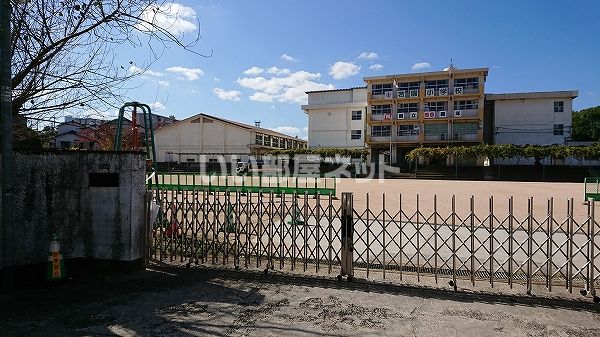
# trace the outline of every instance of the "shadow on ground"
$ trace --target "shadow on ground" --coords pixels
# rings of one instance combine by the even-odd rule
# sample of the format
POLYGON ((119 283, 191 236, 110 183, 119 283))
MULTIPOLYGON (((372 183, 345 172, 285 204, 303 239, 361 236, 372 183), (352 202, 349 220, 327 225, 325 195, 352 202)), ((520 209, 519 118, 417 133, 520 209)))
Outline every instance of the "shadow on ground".
MULTIPOLYGON (((166 265, 154 264, 144 272, 99 277, 94 279, 76 280, 50 287, 25 290, 0 296, 0 330, 3 336, 76 336, 87 335, 110 336, 195 336, 202 335, 215 336, 248 335, 254 331, 265 329, 280 336, 315 333, 293 324, 274 323, 269 316, 290 303, 286 298, 267 298, 261 292, 262 287, 272 287, 275 294, 280 287, 318 288, 352 292, 386 294, 407 297, 411 300, 431 299, 464 303, 498 304, 522 307, 560 309, 592 313, 600 313, 600 305, 589 302, 574 300, 479 293, 456 292, 431 288, 377 283, 364 280, 339 281, 333 277, 320 277, 279 273, 262 274, 262 272, 200 266, 187 269, 166 265)), ((319 335, 339 336, 341 332, 320 330, 319 335)))

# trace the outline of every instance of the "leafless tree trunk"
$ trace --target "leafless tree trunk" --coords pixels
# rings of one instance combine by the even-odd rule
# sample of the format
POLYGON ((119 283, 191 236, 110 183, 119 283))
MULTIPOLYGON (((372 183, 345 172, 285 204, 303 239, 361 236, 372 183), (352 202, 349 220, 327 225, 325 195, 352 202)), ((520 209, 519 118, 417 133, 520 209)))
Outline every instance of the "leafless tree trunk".
POLYGON ((144 70, 160 57, 166 48, 174 45, 201 56, 194 49, 200 36, 197 30, 191 38, 172 32, 161 18, 179 16, 172 4, 146 0, 12 0, 12 60, 13 114, 46 118, 58 115, 67 110, 71 113, 84 110, 107 111, 120 106, 123 101, 123 96, 131 84, 128 80, 141 73, 128 71, 132 64, 144 70), (130 60, 123 64, 118 61, 114 50, 124 45, 134 48, 143 48, 148 51, 147 58, 138 62, 130 60))

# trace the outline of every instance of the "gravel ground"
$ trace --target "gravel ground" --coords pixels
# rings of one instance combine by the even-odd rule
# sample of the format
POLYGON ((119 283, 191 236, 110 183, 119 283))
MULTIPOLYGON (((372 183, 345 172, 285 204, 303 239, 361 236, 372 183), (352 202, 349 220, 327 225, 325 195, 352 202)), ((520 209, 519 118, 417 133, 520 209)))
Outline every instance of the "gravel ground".
POLYGON ((456 292, 427 287, 374 283, 358 279, 354 282, 338 281, 331 277, 302 276, 277 272, 266 275, 253 271, 198 267, 190 269, 154 265, 144 272, 74 281, 46 288, 21 291, 0 296, 0 331, 2 336, 293 336, 441 336, 600 336, 600 305, 587 301, 479 293, 456 292))

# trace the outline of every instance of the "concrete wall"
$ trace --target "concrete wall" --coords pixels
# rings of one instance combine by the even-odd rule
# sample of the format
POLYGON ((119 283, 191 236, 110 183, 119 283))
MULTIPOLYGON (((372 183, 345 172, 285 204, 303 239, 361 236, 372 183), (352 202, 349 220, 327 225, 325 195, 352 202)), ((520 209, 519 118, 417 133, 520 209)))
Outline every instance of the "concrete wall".
POLYGON ((87 258, 132 261, 142 258, 143 254, 145 224, 144 220, 145 202, 145 154, 135 153, 66 151, 37 154, 16 154, 15 159, 16 188, 15 195, 14 223, 9 237, 3 237, 3 244, 13 243, 12 256, 4 256, 4 266, 14 266, 47 262, 48 246, 52 233, 57 233, 64 258, 87 258), (106 180, 102 181, 89 174, 93 173, 109 174, 114 172, 118 175, 115 187, 93 187, 94 183, 108 185, 106 180))
POLYGON ((550 145, 554 144, 565 145, 565 139, 571 136, 572 116, 572 98, 559 97, 559 98, 512 99, 500 100, 495 101, 495 115, 494 142, 497 144, 534 145, 550 145), (554 101, 564 101, 564 112, 560 113, 554 113, 554 101), (564 131, 563 135, 555 135, 553 130, 554 124, 564 124, 564 131))

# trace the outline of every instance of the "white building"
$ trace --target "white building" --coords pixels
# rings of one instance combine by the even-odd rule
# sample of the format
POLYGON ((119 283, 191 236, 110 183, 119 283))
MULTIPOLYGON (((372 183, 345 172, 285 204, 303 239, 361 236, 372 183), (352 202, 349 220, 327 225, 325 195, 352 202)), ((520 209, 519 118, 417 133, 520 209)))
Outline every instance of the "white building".
POLYGON ((155 130, 155 143, 158 162, 189 162, 200 161, 208 155, 217 155, 226 154, 230 156, 243 154, 252 155, 259 155, 271 149, 306 148, 306 141, 274 131, 229 120, 201 113, 155 130))
POLYGON ((578 91, 555 91, 550 92, 509 93, 503 94, 486 94, 485 99, 490 107, 486 106, 486 112, 493 115, 493 140, 494 144, 537 145, 565 145, 571 136, 572 120, 572 100, 578 96, 578 91))
POLYGON ((308 114, 308 147, 365 148, 365 124, 367 108, 367 96, 365 87, 358 87, 356 88, 307 92, 308 96, 308 104, 301 107, 308 114))
POLYGON ((447 71, 403 74, 363 78, 368 87, 307 92, 309 104, 301 106, 308 116, 308 146, 313 147, 357 148, 368 146, 374 159, 382 152, 387 158, 391 149, 392 163, 399 164, 405 153, 419 146, 445 146, 486 144, 545 145, 559 144, 564 146, 571 136, 573 99, 578 95, 578 91, 563 91, 493 94, 485 94, 484 84, 487 77, 488 68, 462 69, 451 68, 447 71))

